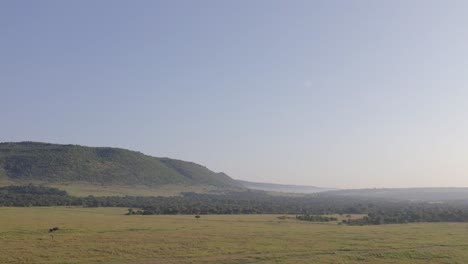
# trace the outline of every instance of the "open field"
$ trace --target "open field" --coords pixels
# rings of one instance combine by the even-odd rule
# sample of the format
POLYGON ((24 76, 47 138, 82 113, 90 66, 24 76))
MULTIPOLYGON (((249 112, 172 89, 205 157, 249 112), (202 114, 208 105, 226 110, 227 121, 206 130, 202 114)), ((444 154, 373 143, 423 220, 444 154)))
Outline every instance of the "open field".
POLYGON ((69 208, 59 207, 39 208, 0 208, 0 263, 105 263, 128 264, 177 263, 465 263, 468 258, 468 223, 446 223, 364 226, 342 226, 335 223, 314 223, 297 221, 292 219, 280 220, 274 215, 215 215, 203 216, 198 221, 192 216, 181 215, 175 216, 125 216, 126 208, 69 208), (56 226, 60 228, 53 238, 47 233, 48 229, 56 226))
POLYGON ((38 181, 13 181, 6 179, 2 179, 0 176, 0 186, 19 185, 26 185, 31 183, 35 185, 43 185, 57 188, 61 190, 67 191, 68 194, 78 197, 85 197, 90 195, 97 196, 173 196, 177 196, 184 192, 209 193, 223 192, 230 189, 223 188, 207 185, 200 184, 198 185, 185 185, 167 184, 151 187, 140 185, 136 186, 120 185, 98 185, 86 183, 79 183, 75 182, 71 183, 50 183, 38 181))
POLYGON ((90 195, 97 196, 167 196, 177 196, 184 192, 208 193, 210 192, 223 191, 224 189, 206 185, 173 185, 169 184, 152 187, 142 186, 144 185, 136 186, 114 185, 102 185, 104 186, 82 183, 83 184, 75 183, 66 184, 62 183, 63 184, 47 184, 47 186, 54 187, 66 191, 73 196, 82 197, 90 195))

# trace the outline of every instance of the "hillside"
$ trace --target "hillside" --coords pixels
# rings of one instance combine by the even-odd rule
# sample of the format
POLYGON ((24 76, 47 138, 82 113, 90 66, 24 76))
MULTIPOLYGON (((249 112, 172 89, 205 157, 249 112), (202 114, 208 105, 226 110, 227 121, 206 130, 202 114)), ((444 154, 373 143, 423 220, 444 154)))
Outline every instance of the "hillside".
POLYGON ((177 185, 206 185, 220 187, 239 187, 239 184, 224 173, 216 173, 203 166, 190 162, 165 158, 156 158, 137 152, 124 149, 104 147, 88 147, 76 145, 65 145, 30 142, 20 142, 18 143, 0 143, 0 179, 12 182, 41 182, 50 184, 71 183, 69 182, 84 183, 103 186, 108 185, 144 186, 177 185))
POLYGON ((324 188, 312 186, 296 185, 288 185, 280 184, 264 183, 252 182, 240 180, 235 180, 244 187, 249 189, 267 191, 279 192, 292 193, 314 193, 327 191, 335 189, 329 188, 324 188))

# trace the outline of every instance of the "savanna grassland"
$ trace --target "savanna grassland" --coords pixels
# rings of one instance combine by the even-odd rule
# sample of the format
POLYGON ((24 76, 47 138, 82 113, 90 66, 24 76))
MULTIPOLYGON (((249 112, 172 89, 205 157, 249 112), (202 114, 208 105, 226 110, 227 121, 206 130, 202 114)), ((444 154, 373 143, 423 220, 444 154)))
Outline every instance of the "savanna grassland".
POLYGON ((332 223, 315 223, 299 221, 292 219, 280 220, 277 215, 204 215, 199 220, 190 215, 180 215, 126 216, 126 208, 35 207, 31 208, 18 208, 2 207, 0 211, 0 263, 112 263, 139 264, 162 263, 465 263, 468 258, 468 223, 430 223, 366 226, 349 226, 332 223), (54 226, 61 228, 52 237, 47 231, 54 226))

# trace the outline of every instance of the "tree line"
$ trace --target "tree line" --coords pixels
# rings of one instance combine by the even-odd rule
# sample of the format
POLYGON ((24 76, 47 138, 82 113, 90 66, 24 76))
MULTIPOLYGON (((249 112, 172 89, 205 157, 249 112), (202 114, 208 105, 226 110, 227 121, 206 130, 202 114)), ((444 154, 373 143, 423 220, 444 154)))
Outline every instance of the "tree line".
POLYGON ((196 215, 213 214, 288 214, 299 215, 300 220, 313 221, 327 221, 320 215, 341 214, 363 214, 368 215, 361 219, 345 219, 343 224, 356 225, 388 224, 399 223, 428 222, 468 222, 468 204, 457 202, 434 203, 402 201, 394 201, 374 198, 348 197, 316 194, 297 197, 277 196, 272 196, 265 192, 257 191, 230 192, 223 194, 210 194, 184 193, 180 196, 171 197, 113 196, 96 197, 92 196, 84 197, 74 197, 59 189, 41 186, 27 185, 23 186, 14 186, 0 187, 0 206, 72 206, 95 207, 117 207, 136 208, 128 213, 145 215, 164 214, 192 214, 196 215))

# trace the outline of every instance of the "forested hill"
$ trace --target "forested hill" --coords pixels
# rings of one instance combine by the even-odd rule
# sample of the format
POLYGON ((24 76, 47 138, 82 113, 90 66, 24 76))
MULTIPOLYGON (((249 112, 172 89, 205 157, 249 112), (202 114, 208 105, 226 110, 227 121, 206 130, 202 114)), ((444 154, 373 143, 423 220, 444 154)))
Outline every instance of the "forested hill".
POLYGON ((166 184, 202 184, 223 187, 240 187, 237 182, 224 173, 216 173, 203 166, 190 162, 165 158, 156 158, 137 152, 124 149, 104 147, 87 147, 76 145, 65 145, 31 142, 20 142, 18 143, 0 143, 0 179, 12 181, 37 181, 50 183, 73 182, 85 182, 95 184, 144 185, 151 186, 166 184))

